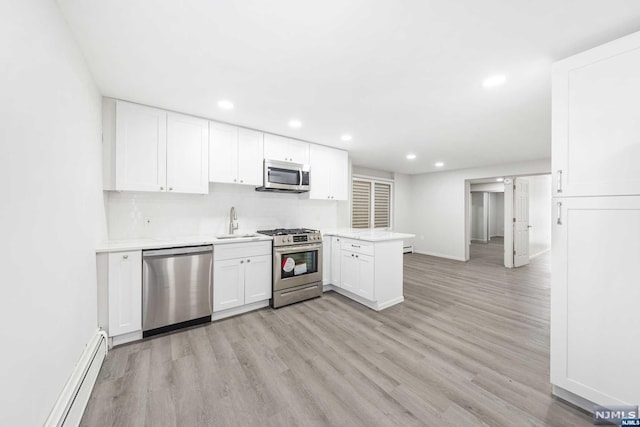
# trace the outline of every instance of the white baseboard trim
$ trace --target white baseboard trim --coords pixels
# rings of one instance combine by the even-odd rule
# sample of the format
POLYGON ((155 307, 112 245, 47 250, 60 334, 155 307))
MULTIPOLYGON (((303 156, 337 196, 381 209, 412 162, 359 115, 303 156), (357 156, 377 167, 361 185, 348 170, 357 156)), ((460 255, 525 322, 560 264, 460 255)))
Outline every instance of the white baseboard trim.
POLYGON ((532 255, 531 254, 529 258, 532 259, 544 254, 550 251, 550 248, 549 248, 532 255))
POLYGON ((45 427, 75 427, 79 425, 91 393, 95 384, 100 369, 108 351, 107 338, 106 334, 98 329, 86 346, 80 358, 63 389, 45 423, 45 427))
POLYGON ((213 313, 212 317, 212 321, 215 321, 245 313, 269 306, 269 300, 264 300, 229 309, 213 313))
POLYGON ((380 311, 396 304, 400 303, 404 301, 404 297, 402 296, 395 298, 391 300, 380 303, 368 300, 357 295, 351 292, 341 288, 337 287, 332 287, 334 291, 355 301, 363 305, 376 311, 380 311))
POLYGON ((464 258, 447 255, 440 254, 429 252, 414 250, 414 253, 431 256, 448 259, 465 262, 466 261, 464 258))
POLYGON ((552 385, 552 394, 560 399, 561 399, 590 413, 593 413, 594 403, 573 393, 555 385, 552 385))
POLYGON ((323 293, 326 292, 335 290, 334 286, 331 284, 326 284, 324 285, 323 286, 323 293))
POLYGON ((138 330, 140 331, 136 331, 128 333, 115 336, 110 338, 109 348, 120 345, 136 341, 143 339, 143 334, 142 330, 138 330))

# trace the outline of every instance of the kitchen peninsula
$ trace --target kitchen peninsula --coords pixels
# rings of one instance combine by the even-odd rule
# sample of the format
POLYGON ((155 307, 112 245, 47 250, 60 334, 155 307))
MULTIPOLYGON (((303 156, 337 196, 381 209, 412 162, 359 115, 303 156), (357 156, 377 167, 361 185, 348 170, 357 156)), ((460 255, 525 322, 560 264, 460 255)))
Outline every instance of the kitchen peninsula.
POLYGON ((403 240, 416 237, 412 234, 398 233, 386 230, 344 228, 324 232, 324 261, 323 274, 325 291, 333 290, 358 302, 374 310, 378 311, 404 301, 403 290, 403 240))

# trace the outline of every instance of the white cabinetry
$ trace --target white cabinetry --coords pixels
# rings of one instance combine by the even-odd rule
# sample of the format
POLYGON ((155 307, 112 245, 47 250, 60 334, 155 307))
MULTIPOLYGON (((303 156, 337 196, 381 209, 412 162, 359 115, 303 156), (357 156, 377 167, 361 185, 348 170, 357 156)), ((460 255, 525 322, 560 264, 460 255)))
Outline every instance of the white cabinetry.
MULTIPOLYGON (((272 262, 271 249, 272 245, 270 241, 241 243, 218 245, 214 246, 213 288, 213 313, 219 312, 262 301, 268 301, 271 297, 272 262)), ((214 318, 219 318, 214 313, 214 318)))
POLYGON ((263 133, 230 125, 210 121, 209 171, 209 182, 233 183, 258 186, 262 184, 263 158, 263 133))
POLYGON ((305 164, 309 164, 309 143, 285 137, 269 134, 264 134, 264 158, 268 160, 272 160, 287 161, 295 163, 305 164))
POLYGON ((634 101, 640 96, 640 32, 564 60, 553 66, 553 123, 552 162, 554 174, 554 219, 552 233, 551 320, 551 380, 555 394, 587 409, 592 409, 587 401, 600 405, 636 404, 640 400, 640 372, 637 368, 637 356, 640 351, 637 335, 640 325, 636 307, 640 294, 636 264, 640 256, 640 171, 637 165, 640 158, 640 115, 634 101))
POLYGON ((310 144, 310 149, 309 153, 311 172, 311 182, 310 199, 348 200, 348 153, 345 151, 314 144, 310 144))
POLYGON ((104 189, 120 191, 144 191, 194 193, 208 194, 208 124, 206 120, 122 101, 105 98, 103 102, 103 175, 104 189))
POLYGON ((375 310, 380 310, 403 301, 402 240, 370 242, 333 236, 331 243, 331 254, 332 284, 335 290, 375 310))
POLYGON ((331 236, 331 260, 330 264, 331 268, 331 274, 332 284, 336 286, 341 286, 341 237, 331 236))
POLYGON ((208 193, 208 146, 209 142, 208 121, 190 116, 173 113, 167 113, 167 174, 167 190, 171 192, 204 194, 208 193))
POLYGON ((637 105, 640 93, 640 32, 587 51, 554 64, 553 69, 552 128, 553 136, 552 153, 553 191, 556 196, 591 196, 640 194, 640 127, 640 110, 637 105))
MULTIPOLYGON (((97 255, 98 303, 98 314, 99 326, 106 330, 110 338, 121 336, 126 334, 139 333, 135 336, 131 336, 129 340, 142 338, 142 258, 141 251, 128 251, 124 252, 102 253, 97 255)), ((119 343, 127 342, 126 338, 119 343)))

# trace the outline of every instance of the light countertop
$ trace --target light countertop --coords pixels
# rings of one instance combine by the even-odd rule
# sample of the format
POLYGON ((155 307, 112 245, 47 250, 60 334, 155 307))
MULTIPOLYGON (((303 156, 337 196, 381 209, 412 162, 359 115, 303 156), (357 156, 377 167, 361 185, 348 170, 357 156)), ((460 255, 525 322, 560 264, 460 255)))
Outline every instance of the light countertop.
POLYGON ((99 244, 96 249, 96 253, 128 251, 148 249, 156 249, 187 246, 208 245, 213 245, 250 242, 259 241, 271 241, 272 237, 263 235, 248 237, 218 238, 214 236, 195 236, 179 237, 168 239, 143 239, 121 240, 113 240, 99 244))
POLYGON ((323 232, 323 235, 334 236, 360 240, 372 242, 409 239, 416 236, 413 234, 399 233, 388 230, 380 229, 368 229, 346 228, 329 230, 323 232))

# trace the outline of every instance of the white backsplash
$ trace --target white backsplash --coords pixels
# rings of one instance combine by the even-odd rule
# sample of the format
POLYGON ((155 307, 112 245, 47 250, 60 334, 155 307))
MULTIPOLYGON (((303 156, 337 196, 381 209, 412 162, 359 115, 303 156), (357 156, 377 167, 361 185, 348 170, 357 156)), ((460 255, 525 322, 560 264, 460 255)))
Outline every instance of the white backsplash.
POLYGON ((344 227, 348 222, 348 207, 346 201, 308 200, 308 194, 292 194, 256 192, 254 188, 249 186, 220 184, 209 184, 209 195, 135 192, 105 192, 109 240, 122 240, 146 238, 156 238, 160 239, 190 236, 208 236, 228 233, 229 211, 232 206, 236 206, 239 228, 236 233, 252 232, 263 229, 305 227, 323 230, 331 228, 344 227))

